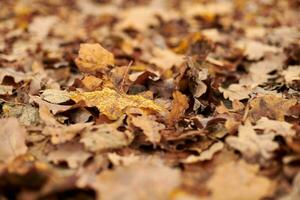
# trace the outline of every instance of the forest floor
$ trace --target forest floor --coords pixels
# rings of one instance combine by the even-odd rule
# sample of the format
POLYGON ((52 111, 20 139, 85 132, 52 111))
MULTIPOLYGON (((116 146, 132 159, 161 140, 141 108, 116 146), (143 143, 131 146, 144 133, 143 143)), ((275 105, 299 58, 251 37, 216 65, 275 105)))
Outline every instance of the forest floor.
POLYGON ((53 200, 57 199, 88 200, 254 200, 300 200, 300 2, 296 0, 101 0, 0 0, 0 200, 53 200))

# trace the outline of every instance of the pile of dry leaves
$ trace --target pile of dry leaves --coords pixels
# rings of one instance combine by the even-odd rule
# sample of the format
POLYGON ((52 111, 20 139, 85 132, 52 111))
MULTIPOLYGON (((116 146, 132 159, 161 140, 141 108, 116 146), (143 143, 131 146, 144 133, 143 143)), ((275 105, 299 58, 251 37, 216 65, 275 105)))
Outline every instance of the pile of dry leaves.
POLYGON ((0 200, 42 200, 67 199, 88 200, 92 199, 105 200, 294 200, 300 199, 300 17, 300 4, 298 0, 96 0, 0 0, 0 200))

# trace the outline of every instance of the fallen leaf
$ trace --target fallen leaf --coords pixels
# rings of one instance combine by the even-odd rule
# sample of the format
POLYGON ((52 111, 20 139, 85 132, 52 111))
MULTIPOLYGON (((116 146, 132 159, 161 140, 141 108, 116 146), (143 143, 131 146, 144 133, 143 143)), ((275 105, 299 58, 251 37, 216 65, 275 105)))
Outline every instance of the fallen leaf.
POLYGON ((172 68, 174 66, 178 66, 184 62, 183 56, 175 54, 175 53, 168 49, 154 48, 153 51, 153 57, 148 61, 153 64, 154 64, 159 68, 163 70, 167 70, 172 68))
POLYGON ((272 191, 272 182, 268 179, 262 176, 257 174, 259 169, 258 165, 251 165, 241 160, 237 162, 232 161, 220 165, 216 168, 215 172, 208 182, 207 185, 211 191, 211 197, 206 199, 213 200, 259 200, 263 198, 268 196, 272 191))
POLYGON ((182 161, 184 163, 195 163, 201 161, 211 160, 216 153, 223 149, 224 145, 222 142, 217 142, 210 146, 209 149, 205 150, 198 155, 199 156, 191 155, 187 157, 187 158, 182 161))
POLYGON ((226 138, 226 143, 233 148, 241 152, 246 158, 251 159, 261 156, 266 159, 270 159, 272 157, 272 153, 280 146, 274 141, 273 140, 276 134, 271 133, 259 135, 255 132, 254 127, 249 123, 251 122, 248 122, 244 125, 240 125, 238 129, 238 136, 230 136, 226 138))
POLYGON ((47 160, 54 163, 54 164, 58 164, 62 162, 66 162, 71 169, 77 168, 83 164, 91 155, 90 153, 84 151, 83 149, 83 145, 78 143, 66 142, 68 143, 61 144, 56 147, 57 149, 50 152, 47 156, 47 160))
POLYGON ((101 125, 93 126, 86 130, 85 131, 80 140, 81 143, 83 143, 85 148, 90 151, 95 152, 103 151, 107 150, 116 149, 127 146, 131 143, 134 138, 134 137, 131 133, 127 131, 123 132, 119 131, 114 125, 110 124, 103 124, 101 125))
POLYGON ((7 163, 11 161, 18 156, 26 153, 27 151, 27 147, 25 141, 26 134, 26 129, 21 126, 16 118, 5 118, 0 120, 1 127, 0 132, 0 161, 3 162, 7 163))
POLYGON ((294 178, 293 182, 292 191, 288 194, 281 198, 278 199, 281 200, 293 200, 300 199, 300 173, 298 172, 296 176, 294 178))
POLYGON ((108 66, 113 66, 114 64, 114 55, 102 47, 100 44, 96 43, 90 44, 86 43, 80 45, 79 55, 75 60, 77 66, 81 72, 92 73, 96 73, 97 71, 101 72, 106 71, 108 70, 108 66))
POLYGON ((43 92, 40 96, 42 99, 46 101, 51 103, 58 104, 66 102, 70 100, 70 99, 69 95, 67 91, 51 89, 47 89, 43 91, 43 92))
POLYGON ((107 155, 109 160, 111 161, 114 166, 129 166, 135 163, 140 161, 141 159, 140 157, 135 155, 131 154, 127 156, 121 156, 115 153, 108 153, 108 155, 107 155))
POLYGON ((93 91, 98 89, 101 88, 102 84, 103 84, 103 80, 100 79, 94 76, 90 75, 89 76, 85 76, 82 81, 82 83, 89 91, 93 91))
POLYGON ((19 122, 23 125, 29 126, 30 125, 36 125, 39 121, 39 116, 38 109, 29 104, 23 105, 13 104, 7 103, 3 105, 2 110, 3 108, 3 113, 5 117, 13 117, 18 118, 19 122))
POLYGON ((173 99, 172 109, 169 114, 167 118, 168 125, 171 126, 175 124, 184 114, 185 110, 187 109, 189 105, 188 102, 188 98, 184 95, 178 91, 175 91, 173 94, 173 99))
POLYGON ((36 96, 30 96, 30 100, 38 104, 40 108, 41 107, 48 107, 46 108, 53 112, 53 114, 58 114, 56 113, 63 112, 69 110, 73 108, 73 106, 67 105, 63 105, 53 104, 43 100, 40 97, 36 96))
POLYGON ((293 125, 289 123, 282 121, 271 120, 265 117, 262 117, 261 119, 257 121, 255 126, 254 127, 255 129, 259 129, 264 130, 265 135, 266 134, 270 134, 272 133, 276 135, 280 135, 284 137, 293 136, 296 134, 295 130, 292 129, 293 125))
POLYGON ((0 85, 0 95, 12 95, 13 93, 13 87, 8 85, 0 85))
POLYGON ((180 174, 178 170, 170 168, 159 163, 156 164, 152 163, 145 162, 141 162, 135 163, 127 167, 119 167, 112 171, 106 171, 100 174, 97 178, 97 182, 92 183, 93 187, 97 190, 98 199, 113 200, 119 199, 128 200, 154 200, 152 199, 160 200, 164 200, 169 198, 172 192, 179 186, 180 182, 180 174))
POLYGON ((258 60, 262 58, 268 52, 276 53, 281 51, 280 50, 280 49, 274 46, 267 45, 256 41, 248 40, 250 41, 243 41, 237 44, 237 46, 244 50, 244 55, 250 60, 258 60))
POLYGON ((142 32, 146 31, 151 25, 155 25, 159 23, 159 20, 154 16, 158 14, 159 9, 157 9, 147 6, 149 7, 141 6, 136 6, 121 13, 121 19, 120 23, 117 24, 116 29, 121 30, 127 29, 131 28, 136 30, 142 32))
POLYGON ((133 125, 142 129, 148 140, 154 144, 155 144, 159 143, 161 139, 160 130, 164 129, 166 125, 156 122, 154 117, 152 116, 143 115, 141 116, 132 117, 131 121, 133 124, 133 125))
POLYGON ((225 99, 228 99, 232 101, 236 100, 240 100, 249 98, 249 96, 252 91, 250 87, 248 86, 237 84, 232 84, 226 89, 219 87, 219 91, 222 92, 225 99))
POLYGON ((294 82, 292 81, 299 81, 300 79, 300 66, 289 66, 287 69, 282 72, 283 75, 286 82, 286 83, 290 84, 294 82))
POLYGON ((82 92, 84 93, 76 92, 70 92, 70 98, 76 102, 83 101, 85 102, 87 106, 95 106, 99 109, 101 113, 105 114, 109 119, 114 120, 118 119, 124 112, 126 108, 133 107, 152 110, 160 113, 164 113, 165 109, 160 106, 151 100, 150 100, 138 95, 131 95, 121 94, 112 89, 106 88, 100 91, 90 92, 82 92))
POLYGON ((71 140, 76 137, 76 135, 80 134, 81 133, 88 127, 92 125, 92 123, 79 123, 66 126, 56 123, 55 122, 54 127, 52 123, 51 125, 53 126, 46 126, 43 130, 43 134, 51 137, 51 140, 52 144, 61 144, 71 140))
POLYGON ((41 41, 46 38, 51 29, 59 19, 58 17, 54 16, 48 16, 44 17, 40 16, 41 17, 35 17, 33 21, 29 26, 28 29, 30 33, 34 36, 40 41, 41 41))
POLYGON ((272 95, 266 95, 264 96, 258 97, 253 99, 250 103, 249 117, 251 121, 256 121, 262 117, 267 117, 270 119, 275 120, 284 121, 284 117, 287 112, 288 112, 289 108, 296 104, 297 100, 293 99, 286 99, 272 95))

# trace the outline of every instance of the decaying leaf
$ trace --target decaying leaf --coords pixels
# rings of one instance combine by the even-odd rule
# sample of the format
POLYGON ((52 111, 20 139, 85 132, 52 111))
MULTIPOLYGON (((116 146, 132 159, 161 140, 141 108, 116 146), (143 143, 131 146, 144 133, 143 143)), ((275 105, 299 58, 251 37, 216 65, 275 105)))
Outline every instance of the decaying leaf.
POLYGON ((150 100, 138 95, 129 95, 121 94, 112 89, 106 88, 100 91, 79 93, 79 92, 70 92, 70 98, 76 102, 83 101, 85 102, 87 106, 95 106, 99 109, 101 113, 105 114, 109 119, 115 120, 119 118, 124 112, 126 108, 135 107, 143 109, 147 109, 161 113, 164 113, 165 111, 163 108, 151 100, 150 100))
POLYGON ((171 193, 179 186, 180 182, 180 174, 178 170, 170 168, 159 163, 150 163, 145 161, 133 164, 127 167, 119 167, 112 171, 106 171, 97 177, 97 182, 92 185, 95 187, 98 193, 98 199, 113 200, 119 199, 128 200, 151 200, 155 199, 160 200, 164 200, 170 198, 171 193))
POLYGON ((51 142, 54 144, 59 144, 64 143, 68 141, 70 141, 79 134, 83 132, 82 131, 91 125, 93 123, 81 123, 73 124, 68 126, 64 126, 56 123, 55 124, 54 126, 48 126, 43 130, 43 134, 47 135, 51 137, 51 142))
POLYGON ((272 157, 272 155, 273 151, 277 149, 279 147, 277 143, 273 141, 275 135, 272 133, 265 134, 259 135, 255 132, 254 127, 249 123, 251 122, 248 122, 244 125, 240 125, 238 131, 238 137, 232 136, 230 136, 226 138, 226 142, 233 148, 241 152, 245 157, 249 159, 256 158, 257 156, 261 156, 266 159, 268 159, 272 157))
POLYGON ((0 95, 11 95, 13 92, 13 87, 8 85, 0 85, 0 95))
POLYGON ((168 124, 171 126, 175 124, 184 114, 185 111, 188 107, 189 106, 187 97, 183 94, 178 91, 175 91, 173 94, 173 98, 174 98, 173 102, 172 109, 169 114, 167 118, 168 120, 168 124))
POLYGON ((271 120, 265 117, 262 117, 261 119, 257 121, 255 126, 254 127, 255 129, 259 129, 264 130, 265 135, 266 134, 270 134, 272 133, 276 135, 287 136, 293 136, 295 135, 295 131, 292 128, 293 125, 289 123, 282 121, 271 120))
POLYGON ((115 166, 129 166, 135 163, 140 161, 141 159, 140 157, 135 155, 131 154, 128 156, 121 156, 115 153, 108 153, 108 158, 112 163, 115 166))
POLYGON ((128 146, 132 141, 134 137, 132 133, 126 131, 122 132, 116 129, 115 125, 104 124, 102 125, 93 126, 86 130, 81 139, 80 140, 81 143, 83 143, 85 148, 90 151, 95 152, 103 151, 107 150, 120 148, 126 146, 128 146))
POLYGON ((13 117, 18 118, 19 122, 23 125, 28 125, 26 126, 38 124, 37 123, 39 122, 39 116, 38 109, 29 104, 25 105, 11 104, 7 103, 3 105, 2 110, 3 108, 3 113, 5 117, 13 117))
POLYGON ((288 67, 286 70, 285 69, 282 73, 286 82, 286 83, 290 84, 288 83, 293 83, 293 81, 299 81, 300 79, 300 66, 292 66, 288 67))
POLYGON ((70 143, 66 143, 58 145, 56 150, 52 151, 47 155, 47 159, 55 164, 58 164, 62 162, 66 162, 71 169, 76 168, 82 165, 91 155, 90 153, 84 151, 83 148, 82 144, 69 142, 70 143))
POLYGON ((82 81, 83 85, 89 90, 91 91, 99 89, 103 83, 103 80, 100 79, 94 76, 90 75, 89 76, 85 76, 82 81))
POLYGON ((280 198, 280 200, 295 200, 300 198, 300 173, 298 172, 293 181, 293 186, 292 190, 290 194, 283 196, 285 197, 280 198))
POLYGON ((70 98, 67 91, 51 89, 46 89, 48 90, 44 90, 40 97, 44 100, 51 103, 58 104, 66 102, 69 100, 70 100, 70 98))
POLYGON ((0 161, 3 162, 7 163, 11 161, 18 156, 26 153, 27 151, 27 147, 25 143, 25 138, 27 133, 25 128, 21 126, 16 118, 8 118, 4 119, 0 119, 1 128, 0 131, 0 161))
POLYGON ((208 186, 211 191, 211 195, 209 200, 242 200, 259 200, 263 198, 268 196, 272 191, 272 182, 268 179, 262 176, 257 174, 259 167, 256 165, 250 165, 243 161, 234 162, 232 161, 218 166, 215 171, 212 177, 208 182, 208 186))
POLYGON ((76 64, 80 71, 88 73, 95 73, 98 71, 100 72, 107 71, 108 67, 114 65, 114 55, 105 49, 99 44, 96 43, 92 44, 85 43, 80 45, 79 56, 75 59, 76 64))
POLYGON ((231 84, 227 89, 221 88, 220 86, 219 91, 222 92, 225 99, 228 99, 232 101, 236 100, 240 100, 249 98, 249 96, 251 92, 252 91, 250 87, 248 86, 237 84, 231 84))
POLYGON ((170 50, 166 49, 155 48, 153 51, 154 56, 150 59, 150 63, 154 64, 160 68, 160 69, 165 70, 171 69, 174 66, 178 66, 184 62, 183 56, 178 55, 174 53, 170 50))
POLYGON ((264 96, 258 97, 254 99, 250 102, 250 107, 249 116, 252 121, 256 121, 262 117, 267 117, 270 119, 282 121, 284 120, 284 116, 287 112, 289 108, 296 104, 297 101, 294 99, 286 99, 272 95, 266 95, 264 96))
POLYGON ((141 116, 132 117, 132 121, 133 125, 142 129, 144 134, 145 134, 149 141, 155 144, 159 143, 161 139, 160 130, 164 129, 166 125, 156 122, 154 117, 152 116, 143 115, 141 116))
POLYGON ((250 41, 244 41, 239 43, 238 46, 244 49, 244 55, 250 60, 258 60, 264 56, 267 52, 271 52, 275 53, 281 51, 277 47, 266 45, 262 43, 254 41, 248 40, 250 41))
POLYGON ((216 153, 223 149, 224 145, 222 142, 218 142, 208 147, 210 148, 206 150, 202 152, 201 152, 199 156, 191 155, 187 157, 187 158, 182 161, 184 163, 193 163, 201 161, 211 160, 216 153))

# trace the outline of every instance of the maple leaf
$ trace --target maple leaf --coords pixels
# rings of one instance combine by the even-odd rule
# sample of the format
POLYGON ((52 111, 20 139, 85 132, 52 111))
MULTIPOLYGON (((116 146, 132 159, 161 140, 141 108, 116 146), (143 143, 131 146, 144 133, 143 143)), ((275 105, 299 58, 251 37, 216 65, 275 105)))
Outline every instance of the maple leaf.
POLYGON ((21 126, 16 118, 6 118, 4 119, 0 119, 1 128, 0 131, 0 161, 3 162, 9 162, 18 156, 26 153, 27 151, 27 147, 25 143, 26 131, 26 129, 21 126))
POLYGON ((75 60, 77 66, 81 72, 94 73, 98 71, 102 72, 107 70, 109 65, 110 66, 114 65, 114 58, 113 54, 108 51, 101 46, 101 45, 97 43, 91 44, 85 43, 87 44, 81 44, 80 46, 79 55, 75 60))
POLYGON ((233 161, 222 164, 217 167, 211 179, 209 180, 207 185, 211 191, 211 196, 207 199, 218 200, 254 200, 259 200, 271 193, 273 187, 272 182, 268 179, 264 177, 257 174, 259 167, 256 165, 248 165, 245 161, 241 161, 235 162, 233 161))
POLYGON ((87 106, 95 106, 99 109, 101 113, 105 114, 109 119, 114 120, 118 119, 124 112, 126 108, 135 107, 143 109, 147 109, 161 113, 165 113, 165 109, 160 106, 151 100, 150 100, 138 95, 131 95, 121 94, 112 89, 106 88, 100 91, 90 92, 82 92, 84 93, 76 92, 70 92, 70 98, 76 102, 83 101, 85 102, 87 106))

